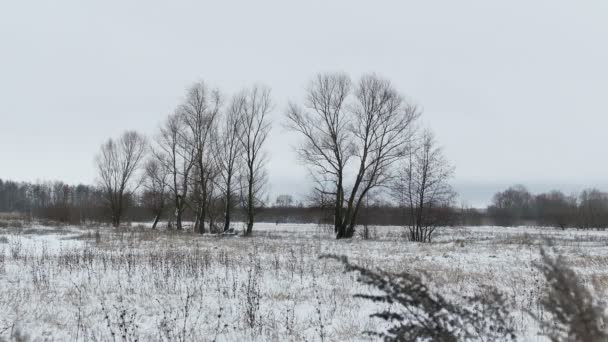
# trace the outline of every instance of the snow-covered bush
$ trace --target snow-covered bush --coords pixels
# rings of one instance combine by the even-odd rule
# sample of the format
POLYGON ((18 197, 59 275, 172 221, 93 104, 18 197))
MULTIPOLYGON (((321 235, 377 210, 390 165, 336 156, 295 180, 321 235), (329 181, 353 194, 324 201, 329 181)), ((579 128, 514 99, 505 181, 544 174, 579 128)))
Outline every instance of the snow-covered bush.
POLYGON ((443 342, 470 341, 506 341, 515 339, 514 330, 510 325, 509 308, 502 294, 493 288, 487 287, 483 294, 464 298, 466 303, 454 303, 446 299, 440 294, 432 292, 420 277, 412 273, 404 272, 397 274, 379 270, 375 271, 350 263, 347 258, 333 255, 326 255, 322 258, 329 258, 337 260, 344 264, 346 272, 358 272, 358 282, 377 288, 380 294, 358 294, 354 296, 375 302, 388 304, 387 308, 371 315, 391 323, 390 327, 384 331, 367 333, 382 338, 386 341, 439 341, 443 342))

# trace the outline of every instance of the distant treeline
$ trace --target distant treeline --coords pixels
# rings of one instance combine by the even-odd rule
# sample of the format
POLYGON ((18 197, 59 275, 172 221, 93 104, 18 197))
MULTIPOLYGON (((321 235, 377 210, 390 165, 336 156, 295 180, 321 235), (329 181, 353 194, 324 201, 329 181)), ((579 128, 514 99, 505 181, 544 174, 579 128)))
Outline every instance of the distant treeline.
MULTIPOLYGON (((35 218, 74 224, 82 224, 90 222, 109 222, 109 214, 102 191, 92 185, 70 185, 59 181, 35 183, 4 181, 0 178, 0 212, 12 212, 19 213, 35 218)), ((279 195, 274 203, 266 205, 258 209, 257 222, 333 224, 333 209, 328 207, 308 206, 301 203, 295 204, 289 195, 279 195)), ((400 225, 405 223, 407 217, 405 209, 386 205, 375 204, 361 209, 360 224, 379 225, 400 225)), ((144 221, 152 221, 154 217, 153 213, 147 206, 146 195, 145 191, 135 198, 129 197, 127 201, 125 217, 127 221, 139 222, 144 221)), ((464 211, 451 208, 433 209, 449 219, 445 221, 457 224, 466 218, 466 222, 461 223, 473 225, 481 223, 481 214, 472 209, 464 211)), ((237 221, 241 221, 245 218, 243 210, 237 210, 234 216, 237 221)), ((193 220, 194 216, 191 210, 185 210, 184 217, 188 220, 193 220)), ((166 208, 164 221, 170 219, 172 208, 166 208)))
MULTIPOLYGON (((0 212, 13 212, 25 214, 34 218, 44 219, 67 223, 78 224, 90 222, 108 222, 108 214, 104 201, 103 192, 93 186, 80 184, 74 186, 59 181, 51 182, 33 183, 6 181, 0 180, 0 212)), ((290 201, 285 203, 280 200, 286 196, 279 196, 274 205, 260 208, 257 218, 261 222, 286 223, 314 223, 329 224, 333 222, 332 209, 306 206, 301 204, 295 205, 290 201)), ((361 223, 373 225, 395 225, 403 223, 405 215, 401 209, 393 207, 375 205, 362 209, 361 223)), ((126 217, 127 221, 152 221, 154 217, 151 211, 147 208, 144 193, 141 197, 128 199, 126 217)), ((193 220, 193 213, 186 209, 185 218, 189 220, 193 220)), ((243 220, 243 212, 238 211, 234 214, 237 220, 243 220)), ((171 209, 167 209, 166 216, 170 215, 171 209)))
MULTIPOLYGON (((575 195, 566 195, 559 191, 554 191, 533 195, 524 186, 514 186, 494 195, 492 203, 485 211, 471 208, 450 208, 434 209, 442 214, 451 225, 499 225, 503 226, 536 225, 564 228, 570 227, 583 229, 608 227, 608 194, 595 189, 589 189, 575 195)), ((0 179, 0 212, 16 212, 35 218, 74 224, 83 224, 89 222, 107 222, 109 217, 104 201, 103 192, 94 186, 81 184, 71 185, 59 181, 34 183, 7 181, 0 179)), ((299 204, 295 205, 290 195, 279 195, 274 203, 266 203, 258 212, 257 218, 258 222, 333 224, 333 209, 299 204)), ((375 203, 362 209, 360 224, 379 225, 404 225, 407 220, 406 208, 395 207, 387 203, 380 204, 375 203)), ((133 222, 152 221, 154 215, 146 205, 145 192, 136 198, 128 198, 126 219, 133 222)), ((244 213, 238 210, 235 213, 235 220, 244 220, 244 213)), ((186 209, 185 219, 193 220, 193 213, 186 209)), ((165 221, 170 217, 170 207, 165 214, 165 221)))
POLYGON ((566 228, 590 229, 594 228, 603 229, 608 228, 608 194, 597 189, 588 189, 576 194, 567 195, 557 190, 539 194, 531 194, 524 186, 516 185, 494 195, 492 203, 487 210, 487 217, 497 225, 507 226, 532 224, 536 225, 566 228))
POLYGON ((101 220, 103 213, 101 207, 102 195, 100 191, 93 187, 86 185, 80 185, 72 186, 59 181, 38 183, 30 183, 0 180, 0 212, 16 212, 26 214, 37 218, 41 218, 64 222, 78 223, 101 220))

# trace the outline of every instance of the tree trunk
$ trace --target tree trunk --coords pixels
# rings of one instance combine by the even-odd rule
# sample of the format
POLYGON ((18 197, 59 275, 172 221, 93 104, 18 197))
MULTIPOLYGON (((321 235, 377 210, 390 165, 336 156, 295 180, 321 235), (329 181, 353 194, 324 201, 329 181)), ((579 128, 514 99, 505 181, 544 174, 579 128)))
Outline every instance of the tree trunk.
POLYGON ((251 205, 248 209, 248 218, 247 227, 245 235, 248 236, 252 234, 252 231, 254 223, 254 215, 253 208, 251 205))
POLYGON ((343 226, 338 223, 336 223, 335 226, 335 230, 337 231, 336 235, 336 239, 340 239, 345 238, 345 230, 343 226))
POLYGON ((176 208, 175 216, 176 222, 176 228, 177 230, 181 230, 183 229, 182 224, 182 212, 181 208, 176 208))
POLYGON ((118 196, 116 208, 116 218, 115 227, 119 227, 121 219, 123 206, 123 194, 122 189, 118 194, 118 196))
POLYGON ((251 215, 248 224, 247 222, 247 227, 245 235, 248 236, 250 236, 252 234, 253 224, 253 219, 251 215))
POLYGON ((156 229, 156 227, 160 219, 161 213, 160 215, 160 211, 155 217, 152 227, 152 229, 156 229))
POLYGON ((224 227, 223 231, 225 232, 229 231, 230 227, 230 212, 229 208, 226 208, 225 214, 224 227))
POLYGON ((200 220, 199 217, 199 208, 195 214, 195 221, 193 227, 193 231, 198 231, 199 229, 200 220))
POLYGON ((213 214, 212 213, 209 217, 209 228, 211 233, 218 233, 216 228, 215 225, 215 215, 213 214))
POLYGON ((339 226, 338 228, 338 232, 336 236, 337 239, 345 239, 352 238, 354 234, 354 223, 351 227, 351 224, 347 222, 343 221, 339 226))
POLYGON ((345 238, 351 238, 354 236, 355 230, 355 223, 353 220, 347 227, 346 231, 345 238))
POLYGON ((230 229, 230 221, 231 219, 230 214, 231 208, 230 204, 231 200, 230 192, 230 188, 227 189, 229 189, 227 193, 225 207, 225 214, 224 227, 223 231, 226 232, 230 229))
POLYGON ((117 207, 114 195, 110 195, 110 196, 108 199, 110 206, 111 219, 111 223, 114 228, 117 228, 117 207))
POLYGON ((113 222, 112 222, 114 227, 117 228, 120 226, 120 218, 121 214, 120 213, 120 209, 118 208, 116 208, 113 214, 113 222))
POLYGON ((202 188, 201 201, 199 211, 199 218, 198 216, 199 224, 199 232, 200 234, 204 234, 206 233, 205 224, 206 217, 207 195, 206 187, 203 183, 202 188))
POLYGON ((180 211, 177 211, 176 214, 176 229, 178 230, 182 230, 182 216, 180 211))
POLYGON ((342 182, 341 177, 338 181, 336 192, 336 198, 334 216, 334 230, 338 237, 339 236, 344 235, 340 231, 342 224, 343 226, 342 213, 343 198, 342 189, 342 182))
POLYGON ((339 235, 341 235, 340 230, 341 223, 340 210, 337 204, 337 202, 334 211, 334 232, 339 235))
MULTIPOLYGON (((245 235, 247 236, 251 235, 254 223, 254 209, 253 188, 253 179, 249 178, 248 191, 248 198, 247 219, 247 227, 245 235)), ((252 171, 250 171, 250 174, 252 174, 252 171)))
POLYGON ((204 205, 201 205, 198 211, 196 220, 197 224, 198 232, 201 234, 205 234, 206 230, 205 229, 205 212, 204 205))

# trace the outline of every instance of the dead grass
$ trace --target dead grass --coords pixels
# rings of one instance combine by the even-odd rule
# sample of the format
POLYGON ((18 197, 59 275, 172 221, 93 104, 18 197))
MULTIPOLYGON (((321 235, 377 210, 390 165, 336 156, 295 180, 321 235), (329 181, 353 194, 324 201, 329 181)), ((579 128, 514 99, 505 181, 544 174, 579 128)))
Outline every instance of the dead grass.
POLYGON ((593 283, 604 292, 608 282, 608 251, 598 247, 607 232, 543 231, 537 229, 459 228, 442 231, 433 244, 419 244, 394 238, 402 232, 399 228, 378 228, 376 240, 335 241, 331 232, 322 232, 315 226, 277 226, 273 224, 257 228, 253 237, 201 235, 190 232, 154 230, 137 225, 123 229, 77 227, 10 229, 0 231, 0 250, 5 256, 0 275, 0 310, 7 314, 0 316, 0 337, 4 327, 19 324, 32 331, 33 337, 50 336, 57 340, 74 340, 76 335, 103 340, 111 337, 101 306, 103 302, 108 307, 111 322, 118 322, 123 306, 136 315, 137 326, 129 326, 141 340, 157 340, 169 329, 173 335, 185 326, 189 340, 205 340, 209 336, 228 341, 319 340, 319 316, 323 323, 325 340, 368 340, 361 332, 381 328, 381 323, 368 317, 375 307, 352 298, 353 294, 370 290, 357 283, 354 275, 344 275, 340 266, 317 258, 320 254, 341 253, 360 266, 394 272, 408 270, 427 278, 434 289, 457 301, 460 295, 474 293, 483 285, 492 285, 505 293, 514 306, 514 323, 518 332, 536 334, 534 323, 524 312, 538 309, 541 276, 531 264, 539 258, 538 244, 551 240, 588 284, 593 283), (245 319, 245 286, 250 270, 256 270, 260 293, 260 326, 254 329, 247 326, 245 319), (188 295, 195 293, 197 304, 190 306, 187 320, 184 309, 188 295), (81 317, 81 328, 77 329, 77 317, 81 317))

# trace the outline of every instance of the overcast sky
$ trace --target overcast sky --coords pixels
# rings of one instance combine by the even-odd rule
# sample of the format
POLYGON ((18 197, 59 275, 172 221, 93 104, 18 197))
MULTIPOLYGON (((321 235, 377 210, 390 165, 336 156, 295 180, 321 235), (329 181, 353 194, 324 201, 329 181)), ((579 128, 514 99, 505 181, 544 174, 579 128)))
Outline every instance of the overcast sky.
POLYGON ((292 148, 296 140, 280 126, 288 99, 301 99, 305 85, 316 72, 344 71, 355 77, 372 71, 392 80, 410 99, 424 108, 423 124, 433 130, 456 168, 455 184, 468 204, 484 205, 496 189, 517 182, 539 191, 555 186, 571 192, 582 187, 607 184, 608 166, 606 131, 608 124, 608 1, 328 1, 100 1, 21 1, 0 1, 0 178, 28 181, 50 179, 88 183, 95 181, 94 156, 103 140, 132 128, 152 136, 160 123, 180 101, 188 85, 200 79, 229 93, 258 81, 273 88, 275 123, 269 145, 271 193, 305 193, 306 172, 296 161, 292 148))

